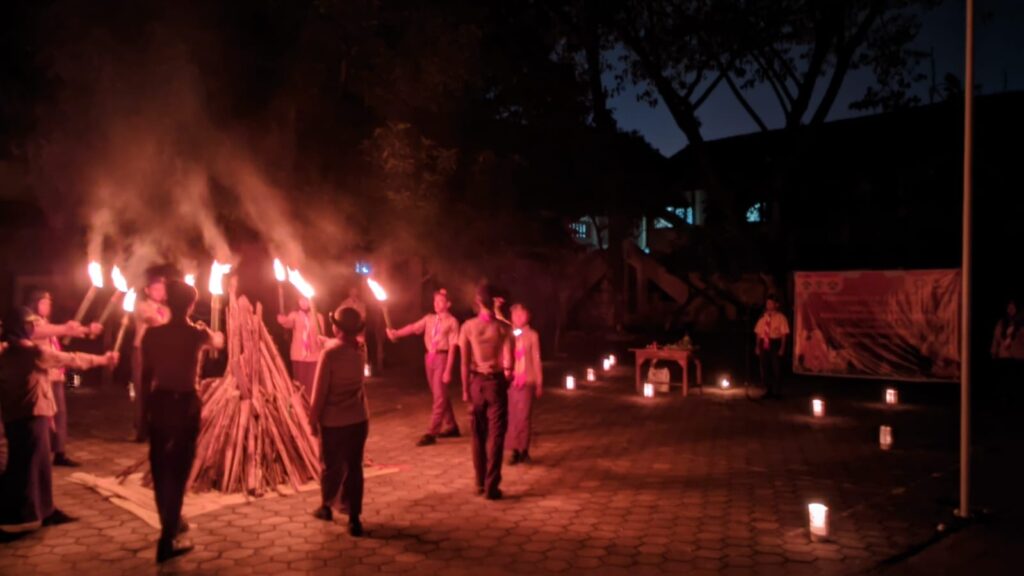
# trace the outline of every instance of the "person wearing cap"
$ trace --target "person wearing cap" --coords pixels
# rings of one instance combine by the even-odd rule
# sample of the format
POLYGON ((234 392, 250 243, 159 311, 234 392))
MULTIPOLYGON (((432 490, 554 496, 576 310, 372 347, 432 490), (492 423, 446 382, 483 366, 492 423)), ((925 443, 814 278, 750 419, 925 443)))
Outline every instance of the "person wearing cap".
MULTIPOLYGON (((84 338, 97 336, 103 331, 102 324, 96 323, 85 326, 74 320, 61 324, 50 323, 52 308, 52 297, 48 291, 35 289, 30 291, 24 304, 28 312, 30 320, 34 324, 33 341, 40 348, 55 351, 61 351, 60 337, 84 338)), ((68 417, 65 391, 66 383, 66 370, 62 368, 52 368, 49 372, 56 407, 51 434, 51 446, 55 466, 76 467, 80 465, 66 455, 67 430, 68 417)))
POLYGON ((459 322, 450 312, 451 303, 445 289, 435 291, 433 301, 434 313, 427 314, 421 319, 398 330, 388 329, 387 336, 393 342, 400 338, 414 334, 423 335, 426 351, 424 364, 428 383, 433 397, 431 422, 425 435, 417 442, 417 446, 427 446, 435 443, 438 437, 446 438, 459 437, 460 433, 448 393, 459 335, 459 322))
POLYGON ((479 311, 477 316, 466 321, 461 328, 459 343, 463 389, 463 401, 471 404, 473 440, 472 449, 477 492, 494 501, 503 497, 500 488, 504 442, 508 424, 508 389, 513 367, 511 333, 508 325, 495 318, 493 290, 489 284, 483 283, 477 288, 476 303, 479 311))
POLYGON ((755 326, 756 344, 755 351, 759 358, 761 378, 765 389, 765 398, 774 398, 780 394, 782 359, 786 352, 787 339, 790 333, 790 327, 786 316, 778 311, 779 304, 778 299, 774 294, 769 294, 766 299, 765 310, 755 326))
POLYGON ((42 526, 63 524, 74 520, 53 505, 50 432, 56 404, 51 383, 51 369, 67 368, 83 370, 116 364, 118 357, 114 351, 103 355, 64 352, 41 347, 33 341, 35 324, 26 307, 13 309, 4 322, 3 340, 6 346, 0 357, 0 412, 8 445, 8 462, 0 480, 0 529, 7 531, 23 531, 42 526))
POLYGON ((142 358, 141 345, 148 328, 162 325, 168 322, 170 315, 167 305, 167 292, 166 285, 169 277, 174 277, 169 274, 166 266, 152 266, 146 270, 146 284, 140 297, 136 304, 134 313, 135 329, 132 352, 132 383, 136 408, 135 429, 135 442, 141 443, 147 441, 148 427, 145 421, 146 403, 148 391, 142 384, 143 363, 142 358))
POLYGON ((543 381, 539 334, 529 325, 530 311, 523 304, 514 304, 511 309, 514 339, 514 361, 513 380, 509 390, 509 442, 512 453, 508 464, 513 465, 532 462, 529 452, 532 426, 532 413, 534 398, 541 398, 543 381))
POLYGON ((164 284, 169 317, 164 324, 147 327, 141 343, 142 371, 140 388, 148 390, 144 418, 150 444, 149 459, 156 503, 161 523, 161 532, 157 548, 157 563, 191 551, 192 545, 180 538, 181 512, 188 479, 193 463, 200 426, 201 402, 198 393, 200 356, 205 348, 224 348, 223 333, 210 331, 205 325, 192 323, 189 318, 198 296, 196 289, 180 280, 168 280, 164 284))
POLYGON ((290 354, 294 379, 302 385, 307 397, 311 399, 316 368, 322 349, 321 337, 317 336, 323 332, 324 324, 322 315, 318 314, 314 315, 310 301, 301 295, 298 299, 298 310, 293 311, 286 315, 280 313, 277 317, 278 323, 284 328, 292 331, 290 354))
POLYGON ((313 434, 320 437, 323 469, 321 476, 322 505, 314 511, 314 517, 326 521, 333 520, 332 505, 339 500, 343 509, 349 515, 348 530, 353 537, 363 536, 361 517, 364 489, 363 459, 369 424, 369 410, 363 378, 363 346, 357 338, 364 326, 363 319, 355 308, 339 307, 331 316, 335 339, 328 341, 318 363, 309 418, 313 434))

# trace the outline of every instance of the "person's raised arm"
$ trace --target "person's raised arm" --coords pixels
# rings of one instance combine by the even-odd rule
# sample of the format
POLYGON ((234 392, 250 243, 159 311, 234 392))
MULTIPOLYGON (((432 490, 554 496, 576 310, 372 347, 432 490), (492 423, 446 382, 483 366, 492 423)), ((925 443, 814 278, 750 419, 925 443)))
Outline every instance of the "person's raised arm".
POLYGON ((98 355, 83 353, 58 351, 40 348, 40 355, 37 362, 40 367, 45 369, 56 368, 69 368, 77 370, 86 370, 101 366, 114 366, 120 356, 115 352, 109 352, 103 355, 98 355))
POLYGON ((393 341, 414 334, 423 334, 426 328, 426 323, 429 315, 427 315, 415 322, 407 325, 397 330, 387 329, 388 338, 393 341))
POLYGON ((288 314, 277 314, 277 322, 284 328, 289 330, 294 328, 295 322, 294 316, 293 312, 288 314))

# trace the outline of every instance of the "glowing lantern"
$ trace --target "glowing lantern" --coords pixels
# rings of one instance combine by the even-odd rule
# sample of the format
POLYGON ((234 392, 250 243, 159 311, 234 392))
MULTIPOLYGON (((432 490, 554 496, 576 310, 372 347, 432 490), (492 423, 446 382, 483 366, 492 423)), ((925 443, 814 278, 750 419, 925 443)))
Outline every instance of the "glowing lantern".
POLYGON ((827 540, 829 536, 829 510, 827 506, 821 503, 812 503, 808 505, 809 523, 809 528, 811 540, 815 542, 827 540))
POLYGON ((891 388, 887 388, 885 391, 885 403, 889 405, 897 405, 899 401, 898 396, 898 390, 891 388))
POLYGON ((822 399, 816 398, 812 400, 812 412, 814 417, 819 418, 824 417, 825 413, 825 403, 822 399))
POLYGON ((586 375, 586 380, 589 382, 595 382, 596 380, 596 374, 594 369, 592 368, 587 368, 586 375))
POLYGON ((602 367, 603 371, 609 371, 611 367, 611 363, 610 359, 606 358, 602 360, 602 367))
POLYGON ((576 386, 576 381, 574 375, 567 375, 565 378, 565 388, 568 390, 575 390, 576 386))
POLYGON ((723 377, 720 382, 720 388, 724 390, 728 389, 731 387, 731 383, 728 377, 723 377))
POLYGON ((363 374, 365 378, 369 378, 372 374, 370 365, 367 363, 365 363, 364 366, 363 374))
POLYGON ((892 446, 893 442, 892 427, 885 425, 881 425, 879 431, 879 442, 881 450, 890 450, 892 446))
POLYGON ((643 385, 643 396, 646 398, 653 398, 655 394, 654 384, 645 382, 643 385))
POLYGON ((613 367, 617 365, 617 359, 615 355, 611 353, 608 357, 608 360, 611 367, 613 367))

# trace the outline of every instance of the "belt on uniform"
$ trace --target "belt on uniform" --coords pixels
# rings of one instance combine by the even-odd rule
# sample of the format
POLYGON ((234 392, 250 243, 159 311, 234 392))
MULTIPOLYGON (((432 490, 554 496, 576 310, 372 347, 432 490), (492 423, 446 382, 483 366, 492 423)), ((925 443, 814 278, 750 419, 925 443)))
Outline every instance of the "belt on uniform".
POLYGON ((479 376, 487 378, 491 378, 504 377, 504 371, 484 372, 474 371, 470 371, 471 375, 479 376))

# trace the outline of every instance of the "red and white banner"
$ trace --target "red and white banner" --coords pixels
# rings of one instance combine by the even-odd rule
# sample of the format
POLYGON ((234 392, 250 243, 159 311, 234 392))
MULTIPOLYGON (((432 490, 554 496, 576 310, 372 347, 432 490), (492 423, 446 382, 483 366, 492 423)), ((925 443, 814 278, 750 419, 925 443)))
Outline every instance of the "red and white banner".
POLYGON ((793 368, 795 373, 806 374, 925 381, 954 381, 959 379, 960 270, 908 271, 800 272, 795 274, 795 307, 793 368))

